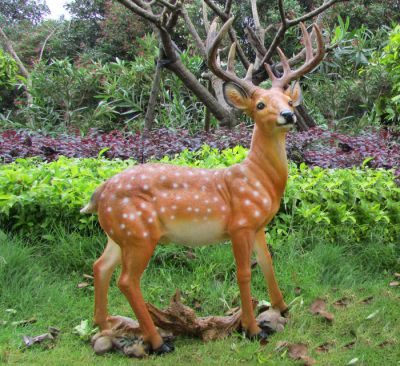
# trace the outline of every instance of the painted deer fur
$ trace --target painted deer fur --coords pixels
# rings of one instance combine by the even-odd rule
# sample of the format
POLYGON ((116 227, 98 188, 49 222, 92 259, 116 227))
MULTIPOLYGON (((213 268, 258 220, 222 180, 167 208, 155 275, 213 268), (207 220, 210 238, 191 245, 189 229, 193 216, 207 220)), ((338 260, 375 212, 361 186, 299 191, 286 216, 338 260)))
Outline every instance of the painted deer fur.
POLYGON ((114 318, 107 316, 107 295, 111 275, 118 264, 123 265, 118 285, 129 302, 138 320, 145 339, 157 353, 170 352, 174 347, 164 344, 156 329, 145 304, 140 287, 140 280, 157 244, 173 242, 194 247, 215 243, 230 239, 237 268, 237 279, 240 291, 243 314, 242 325, 249 337, 266 337, 258 326, 253 311, 250 290, 251 267, 250 262, 253 249, 266 280, 272 305, 283 313, 287 308, 275 278, 271 258, 265 239, 264 228, 271 220, 278 210, 287 179, 288 172, 285 145, 285 135, 295 122, 293 107, 300 103, 301 93, 298 84, 291 88, 288 83, 313 69, 323 59, 324 51, 322 37, 318 27, 314 26, 318 48, 314 56, 310 38, 303 24, 301 24, 307 56, 304 65, 295 71, 291 70, 284 54, 278 49, 284 74, 279 78, 275 76, 269 65, 265 65, 273 86, 267 91, 250 83, 251 66, 245 79, 238 78, 233 71, 234 43, 229 53, 227 70, 223 70, 217 60, 217 49, 222 37, 230 26, 230 18, 216 35, 216 20, 212 24, 207 42, 210 70, 225 81, 224 90, 226 101, 234 107, 242 110, 254 120, 255 125, 249 154, 243 162, 224 169, 201 169, 160 164, 149 164, 134 166, 118 174, 101 185, 94 193, 90 202, 81 212, 97 212, 100 224, 108 236, 108 242, 103 254, 94 264, 95 292, 95 322, 104 331, 111 327, 114 318))

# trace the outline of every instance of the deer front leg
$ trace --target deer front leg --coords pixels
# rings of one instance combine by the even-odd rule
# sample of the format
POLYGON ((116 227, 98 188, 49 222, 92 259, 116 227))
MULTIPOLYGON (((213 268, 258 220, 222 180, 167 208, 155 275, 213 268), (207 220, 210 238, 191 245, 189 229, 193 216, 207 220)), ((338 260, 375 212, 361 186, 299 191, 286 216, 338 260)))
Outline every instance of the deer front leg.
POLYGON ((99 326, 101 331, 109 329, 113 326, 110 323, 107 310, 108 292, 109 285, 112 274, 116 267, 120 263, 121 257, 121 251, 119 246, 109 238, 104 251, 100 258, 94 263, 93 268, 94 280, 95 302, 94 320, 95 324, 99 326))
POLYGON ((253 249, 255 236, 253 231, 246 230, 240 230, 231 235, 233 252, 235 258, 237 269, 237 280, 241 296, 242 310, 242 326, 245 330, 248 337, 253 338, 261 333, 261 330, 258 326, 254 314, 250 289, 251 273, 251 267, 250 263, 251 255, 253 249))
POLYGON ((260 230, 256 235, 255 244, 255 250, 257 258, 257 261, 260 266, 265 278, 269 294, 272 307, 277 308, 283 314, 289 309, 284 301, 275 277, 271 256, 267 244, 265 237, 264 231, 260 230))

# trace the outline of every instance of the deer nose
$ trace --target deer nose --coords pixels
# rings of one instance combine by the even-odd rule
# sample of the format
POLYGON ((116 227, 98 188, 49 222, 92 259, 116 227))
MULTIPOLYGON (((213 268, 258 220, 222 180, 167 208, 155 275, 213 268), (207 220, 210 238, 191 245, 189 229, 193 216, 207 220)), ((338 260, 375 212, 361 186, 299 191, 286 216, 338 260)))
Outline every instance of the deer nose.
POLYGON ((281 118, 282 116, 286 122, 287 123, 294 123, 295 121, 295 116, 293 112, 289 110, 285 110, 280 113, 281 118))

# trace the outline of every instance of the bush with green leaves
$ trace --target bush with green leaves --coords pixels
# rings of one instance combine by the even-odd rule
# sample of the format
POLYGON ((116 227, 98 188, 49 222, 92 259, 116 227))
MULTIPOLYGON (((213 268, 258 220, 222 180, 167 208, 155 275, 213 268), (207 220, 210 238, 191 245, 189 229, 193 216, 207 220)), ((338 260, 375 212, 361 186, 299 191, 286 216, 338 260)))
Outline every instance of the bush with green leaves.
POLYGON ((399 130, 400 128, 400 25, 396 25, 389 35, 389 41, 381 53, 375 53, 374 56, 375 68, 381 70, 385 73, 391 87, 391 88, 385 95, 378 97, 371 114, 372 118, 378 119, 385 123, 398 125, 399 130))
MULTIPOLYGON (((308 228, 310 232, 318 228, 318 233, 333 241, 338 240, 346 227, 346 231, 356 243, 371 235, 378 228, 385 241, 394 243, 399 240, 400 230, 400 187, 396 185, 392 171, 366 169, 327 169, 317 168, 311 169, 304 165, 297 168, 294 164, 290 164, 289 180, 280 210, 273 223, 268 229, 274 231, 274 235, 285 235, 292 231, 308 228)), ((130 160, 124 161, 117 160, 109 161, 101 159, 75 159, 61 158, 55 162, 47 163, 32 159, 19 159, 14 163, 0 166, 0 225, 10 230, 20 230, 24 232, 34 232, 45 229, 53 224, 64 225, 68 228, 81 229, 89 229, 96 225, 97 219, 92 215, 80 215, 79 210, 87 203, 96 188, 101 182, 136 162, 130 160)), ((243 160, 247 154, 247 150, 241 147, 237 147, 219 152, 205 145, 199 152, 185 151, 173 159, 165 158, 161 161, 165 163, 210 168, 219 168, 229 166, 243 160)))

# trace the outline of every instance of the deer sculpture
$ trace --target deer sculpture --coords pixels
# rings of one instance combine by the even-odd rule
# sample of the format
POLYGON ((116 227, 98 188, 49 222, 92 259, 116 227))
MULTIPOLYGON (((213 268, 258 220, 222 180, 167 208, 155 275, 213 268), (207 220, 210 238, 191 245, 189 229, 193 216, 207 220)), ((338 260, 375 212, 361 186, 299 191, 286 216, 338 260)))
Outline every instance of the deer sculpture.
POLYGON ((223 94, 230 105, 247 113, 255 122, 250 150, 244 162, 222 169, 204 169, 174 166, 163 164, 147 164, 131 167, 108 180, 95 191, 89 203, 82 209, 81 213, 97 213, 100 224, 109 239, 102 255, 94 264, 95 307, 94 322, 105 332, 113 326, 113 318, 107 314, 107 295, 111 275, 118 264, 123 265, 118 286, 129 302, 139 322, 144 340, 149 343, 155 355, 173 351, 173 345, 164 343, 156 328, 146 307, 140 286, 140 280, 157 244, 171 242, 191 246, 207 245, 230 239, 237 268, 237 280, 240 291, 242 310, 242 326, 248 338, 264 338, 268 335, 259 328, 254 315, 250 290, 251 270, 250 266, 251 256, 254 251, 266 281, 272 306, 284 313, 287 309, 275 277, 271 258, 265 238, 264 229, 278 211, 287 180, 288 172, 285 144, 285 136, 297 120, 292 109, 301 102, 301 92, 297 81, 294 87, 289 87, 290 83, 315 68, 323 58, 325 51, 320 29, 314 24, 317 46, 317 50, 314 56, 311 39, 304 25, 300 24, 302 30, 307 59, 300 68, 292 71, 284 53, 277 48, 284 74, 277 78, 270 65, 264 64, 273 86, 268 91, 251 83, 252 65, 243 80, 234 74, 235 43, 231 46, 225 71, 218 62, 218 46, 232 23, 232 17, 216 33, 217 21, 212 23, 207 41, 208 62, 210 70, 225 81, 223 94))

